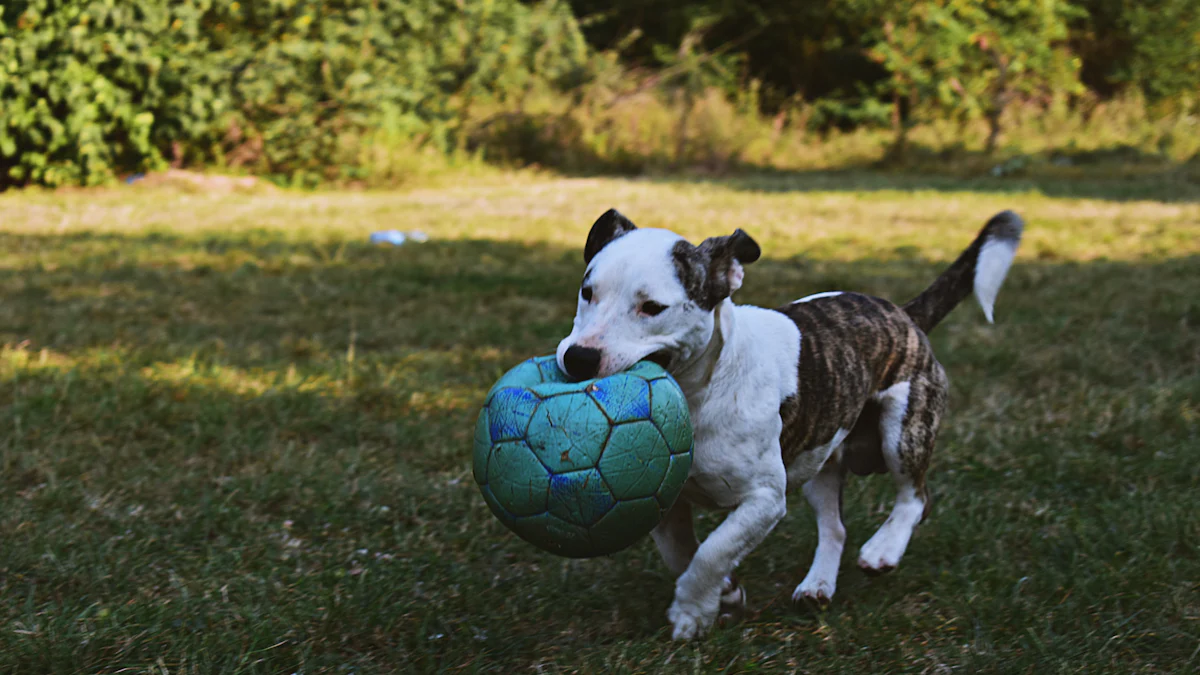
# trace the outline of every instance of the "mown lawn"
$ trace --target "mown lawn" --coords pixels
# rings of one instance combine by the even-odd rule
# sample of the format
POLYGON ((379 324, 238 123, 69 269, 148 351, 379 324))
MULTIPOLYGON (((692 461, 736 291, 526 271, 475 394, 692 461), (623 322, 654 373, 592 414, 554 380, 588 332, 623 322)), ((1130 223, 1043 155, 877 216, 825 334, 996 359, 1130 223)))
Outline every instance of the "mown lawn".
POLYGON ((1187 673, 1200 667, 1200 193, 1149 183, 1036 186, 847 174, 689 182, 515 177, 398 193, 199 194, 162 187, 0 196, 0 673, 740 672, 1187 673), (895 574, 871 580, 854 569, 857 549, 885 518, 892 490, 887 478, 855 479, 845 497, 850 540, 834 605, 823 614, 790 606, 790 592, 805 574, 816 539, 810 510, 798 494, 789 517, 740 569, 753 608, 747 621, 696 644, 673 644, 665 618, 673 583, 648 541, 608 559, 569 561, 539 552, 508 533, 489 513, 470 478, 470 442, 477 405, 493 380, 521 358, 549 352, 570 327, 587 227, 609 205, 643 225, 674 228, 695 239, 744 227, 763 244, 765 259, 751 267, 739 301, 773 306, 822 289, 856 289, 903 301, 922 289, 996 211, 1012 207, 1027 217, 1027 236, 989 327, 971 300, 932 335, 953 382, 952 404, 930 478, 936 505, 895 574), (371 247, 368 232, 391 227, 427 231, 432 241, 395 248, 371 247))

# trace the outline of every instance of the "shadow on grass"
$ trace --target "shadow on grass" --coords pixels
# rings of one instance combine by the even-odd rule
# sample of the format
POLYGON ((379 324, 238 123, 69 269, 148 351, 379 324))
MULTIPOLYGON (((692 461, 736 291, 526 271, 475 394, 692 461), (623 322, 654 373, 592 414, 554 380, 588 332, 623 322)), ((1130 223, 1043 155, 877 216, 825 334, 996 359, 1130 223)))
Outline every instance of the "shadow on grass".
MULTIPOLYGON (((0 233, 0 245, 39 263, 28 267, 0 270, 0 342, 67 352, 118 347, 139 364, 190 357, 213 358, 238 367, 311 363, 326 369, 329 360, 397 356, 420 350, 522 354, 549 353, 570 329, 583 264, 579 250, 546 245, 484 240, 436 241, 390 249, 357 242, 294 242, 275 232, 255 231, 190 238, 167 233, 34 235, 0 233)), ((1052 297, 1062 320, 1073 321, 1100 305, 1114 311, 1137 309, 1136 280, 1141 280, 1140 297, 1165 297, 1161 281, 1175 279, 1166 289, 1187 288, 1197 266, 1195 257, 1153 262, 1094 261, 1088 263, 1019 260, 1001 298, 999 312, 1027 307, 1029 291, 1041 298, 1052 297), (1131 281, 1114 287, 1117 278, 1131 281)), ((738 302, 771 307, 808 294, 833 289, 860 291, 903 302, 921 292, 948 264, 912 256, 885 260, 764 259, 750 268, 738 302)))
MULTIPOLYGON (((0 245, 39 262, 0 272, 0 343, 11 345, 0 407, 11 412, 0 426, 0 623, 0 658, 28 672, 103 670, 115 664, 189 663, 212 673, 254 661, 263 673, 354 666, 383 673, 401 663, 418 672, 478 667, 512 673, 550 660, 595 672, 610 662, 617 643, 634 671, 663 661, 674 648, 661 639, 672 583, 647 543, 605 561, 570 562, 537 552, 502 530, 479 499, 467 468, 474 408, 495 377, 522 357, 549 352, 570 326, 582 264, 578 250, 490 241, 433 242, 390 249, 340 242, 297 243, 270 232, 195 238, 170 235, 0 235, 0 245)), ((755 621, 709 641, 716 664, 763 661, 800 649, 831 665, 866 658, 906 664, 911 648, 967 667, 993 658, 1029 665, 1043 656, 1025 642, 1030 634, 1080 663, 1134 670, 1188 657, 1186 592, 1195 579, 1194 504, 1184 494, 1195 478, 1185 414, 1200 366, 1199 257, 1143 262, 1017 262, 998 302, 998 325, 986 328, 975 307, 960 308, 932 337, 953 379, 955 396, 935 472, 939 506, 900 572, 878 585, 855 576, 848 552, 838 609, 818 622, 789 610, 786 600, 812 550, 812 526, 802 507, 745 564, 755 621), (990 652, 964 656, 962 636, 941 630, 950 621, 970 627, 990 652), (1113 634, 1137 629, 1134 646, 1100 656, 1113 634)), ((904 301, 929 283, 945 263, 914 258, 882 261, 764 260, 750 268, 739 301, 770 306, 822 289, 854 289, 904 301)), ((877 526, 886 494, 876 481, 857 483, 846 524, 859 542, 877 526)))
POLYGON ((878 191, 1017 194, 1038 193, 1051 197, 1085 199, 1119 202, 1140 201, 1156 201, 1168 203, 1200 203, 1200 183, 1188 179, 1180 173, 1164 172, 1118 178, 1023 176, 994 177, 983 174, 952 174, 948 172, 941 176, 927 170, 883 169, 856 168, 843 170, 818 171, 771 171, 752 169, 717 178, 700 176, 653 177, 649 179, 666 183, 687 182, 718 185, 726 189, 771 193, 794 192, 871 192, 878 191))
POLYGON ((1177 203, 1200 202, 1200 156, 1181 164, 1128 145, 1086 151, 1070 148, 1048 150, 1036 156, 1005 157, 959 147, 937 151, 914 144, 902 162, 864 164, 840 170, 785 171, 715 159, 706 163, 721 168, 709 176, 676 172, 674 158, 661 153, 600 156, 586 141, 577 121, 552 114, 511 113, 497 116, 477 130, 471 142, 472 151, 482 151, 492 162, 512 166, 540 165, 574 176, 643 176, 653 181, 713 183, 723 187, 755 192, 906 191, 1020 193, 1037 192, 1052 197, 1093 199, 1119 202, 1144 200, 1177 203))

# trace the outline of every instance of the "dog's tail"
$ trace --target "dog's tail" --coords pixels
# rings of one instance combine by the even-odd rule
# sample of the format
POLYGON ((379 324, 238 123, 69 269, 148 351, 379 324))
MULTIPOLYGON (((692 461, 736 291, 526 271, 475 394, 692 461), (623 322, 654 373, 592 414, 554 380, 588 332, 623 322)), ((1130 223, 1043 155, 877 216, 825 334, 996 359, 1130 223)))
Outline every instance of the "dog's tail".
POLYGON ((1013 211, 1003 211, 990 219, 977 237, 955 262, 922 293, 902 307, 922 331, 928 333, 973 290, 989 323, 993 322, 993 306, 1000 287, 1014 258, 1024 226, 1021 218, 1013 211))

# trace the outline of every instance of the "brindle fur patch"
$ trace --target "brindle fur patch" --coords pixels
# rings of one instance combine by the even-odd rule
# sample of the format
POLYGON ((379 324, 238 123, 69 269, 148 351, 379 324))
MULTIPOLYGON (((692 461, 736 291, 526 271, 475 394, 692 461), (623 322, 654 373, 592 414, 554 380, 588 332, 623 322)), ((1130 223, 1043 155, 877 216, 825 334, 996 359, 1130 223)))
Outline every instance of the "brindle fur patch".
POLYGON ((781 447, 785 464, 790 464, 801 453, 828 443, 839 429, 853 429, 855 453, 852 465, 863 471, 875 472, 877 463, 873 456, 859 454, 858 446, 868 445, 868 419, 860 429, 856 424, 876 394, 899 382, 911 381, 918 375, 939 367, 926 337, 903 310, 889 301, 857 293, 848 293, 785 306, 777 310, 788 316, 799 328, 801 339, 797 393, 784 401, 780 411, 783 423, 781 447))

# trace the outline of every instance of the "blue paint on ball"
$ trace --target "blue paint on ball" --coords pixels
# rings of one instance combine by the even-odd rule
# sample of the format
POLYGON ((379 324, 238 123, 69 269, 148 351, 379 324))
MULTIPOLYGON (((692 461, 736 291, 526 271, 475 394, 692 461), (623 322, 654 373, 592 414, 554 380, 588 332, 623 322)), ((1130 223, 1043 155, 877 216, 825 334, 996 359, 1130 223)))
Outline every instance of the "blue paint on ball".
POLYGON ((649 385, 644 379, 623 373, 595 381, 589 389, 594 398, 612 421, 616 423, 647 419, 651 418, 651 405, 649 385))
POLYGON ((488 405, 489 415, 489 432, 492 442, 518 439, 524 436, 532 413, 539 400, 532 392, 522 388, 509 387, 496 391, 488 405))

